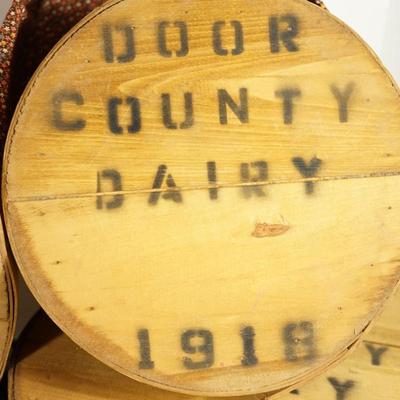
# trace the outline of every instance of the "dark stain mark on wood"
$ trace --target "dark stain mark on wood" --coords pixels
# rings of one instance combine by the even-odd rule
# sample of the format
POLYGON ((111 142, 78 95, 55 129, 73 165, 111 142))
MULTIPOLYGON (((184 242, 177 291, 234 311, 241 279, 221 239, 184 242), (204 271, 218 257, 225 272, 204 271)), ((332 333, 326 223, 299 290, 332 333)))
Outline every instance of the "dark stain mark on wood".
POLYGON ((273 224, 261 223, 257 223, 255 227, 255 229, 252 233, 252 236, 259 238, 270 237, 274 237, 279 236, 287 232, 290 228, 290 226, 281 224, 273 224))

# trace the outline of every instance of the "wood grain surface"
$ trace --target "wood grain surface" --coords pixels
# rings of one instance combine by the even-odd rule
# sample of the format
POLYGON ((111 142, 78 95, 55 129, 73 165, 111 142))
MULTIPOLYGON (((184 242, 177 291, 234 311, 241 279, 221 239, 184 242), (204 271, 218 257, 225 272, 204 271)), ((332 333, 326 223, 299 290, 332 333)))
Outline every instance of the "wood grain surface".
POLYGON ((283 396, 281 400, 395 400, 399 399, 400 382, 400 292, 389 302, 382 315, 374 324, 371 331, 355 353, 332 370, 317 379, 313 380, 289 395, 283 396))
MULTIPOLYGON (((18 342, 9 375, 9 400, 62 400, 66 399, 83 400, 141 400, 145 399, 162 400, 186 400, 203 399, 203 397, 195 397, 161 390, 132 380, 112 370, 82 350, 55 326, 44 313, 39 313, 28 326, 18 342)), ((372 330, 360 347, 345 361, 327 373, 284 396, 271 396, 284 400, 397 400, 400 387, 400 350, 398 345, 400 341, 400 292, 389 304, 382 315, 375 323, 372 330)), ((271 397, 261 394, 239 398, 245 400, 263 400, 271 397)))
POLYGON ((396 286, 400 276, 400 209, 397 205, 400 168, 400 99, 394 82, 362 40, 328 12, 304 0, 229 1, 156 1, 119 0, 107 3, 70 32, 41 65, 22 98, 7 141, 3 179, 3 200, 9 238, 17 261, 34 295, 57 324, 78 344, 110 366, 132 378, 166 389, 195 395, 228 396, 281 391, 319 374, 343 357, 360 338, 396 286))
POLYGON ((7 280, 4 269, 0 267, 0 376, 2 376, 4 371, 5 364, 7 359, 10 345, 10 327, 11 319, 9 313, 9 305, 10 301, 7 280))
POLYGON ((14 335, 15 330, 17 307, 16 301, 17 297, 14 275, 15 268, 12 261, 9 257, 9 252, 6 247, 1 220, 0 221, 0 378, 2 377, 5 369, 14 335))

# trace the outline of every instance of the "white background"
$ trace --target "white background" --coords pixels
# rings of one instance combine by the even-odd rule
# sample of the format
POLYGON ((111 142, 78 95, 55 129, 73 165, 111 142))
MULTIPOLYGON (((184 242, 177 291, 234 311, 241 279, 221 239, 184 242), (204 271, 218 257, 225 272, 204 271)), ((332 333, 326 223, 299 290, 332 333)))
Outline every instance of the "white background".
MULTIPOLYGON (((324 0, 326 5, 332 13, 341 19, 354 29, 372 48, 379 56, 388 70, 389 70, 400 84, 400 0, 324 0)), ((19 316, 19 330, 31 316, 34 311, 36 306, 34 300, 30 298, 27 291, 23 289, 20 294, 21 306, 22 310, 19 316)), ((0 21, 2 21, 7 10, 12 0, 0 0, 0 21)))

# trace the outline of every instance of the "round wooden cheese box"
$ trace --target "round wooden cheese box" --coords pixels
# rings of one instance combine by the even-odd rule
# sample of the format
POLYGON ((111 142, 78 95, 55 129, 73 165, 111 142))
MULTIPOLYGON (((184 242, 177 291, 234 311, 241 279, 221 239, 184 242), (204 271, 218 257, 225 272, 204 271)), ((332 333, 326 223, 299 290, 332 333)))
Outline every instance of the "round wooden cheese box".
POLYGON ((65 333, 91 354, 126 375, 161 388, 194 395, 229 396, 279 392, 319 374, 344 356, 359 339, 395 288, 400 276, 399 244, 400 104, 398 88, 377 59, 357 35, 325 10, 305 0, 218 1, 214 0, 113 0, 91 14, 63 38, 38 69, 19 104, 7 140, 3 177, 3 202, 9 238, 19 267, 38 301, 65 333))
POLYGON ((4 372, 10 351, 11 346, 14 336, 16 320, 16 313, 17 309, 16 304, 16 290, 13 272, 12 263, 9 258, 2 229, 0 226, 0 379, 4 372))
MULTIPOLYGON (((102 399, 125 400, 140 400, 147 397, 156 400, 194 400, 196 397, 161 390, 132 380, 112 370, 83 351, 55 326, 44 313, 38 313, 30 323, 18 342, 9 373, 9 400, 27 400, 34 397, 43 400, 60 400, 72 398, 76 400, 98 400, 102 399)), ((271 396, 263 394, 241 397, 242 400, 261 400, 278 397, 283 400, 318 400, 322 398, 329 400, 397 400, 399 391, 400 361, 400 320, 399 316, 400 304, 400 295, 396 296, 374 326, 370 334, 357 350, 347 360, 325 374, 297 389, 292 390, 290 394, 271 396)))

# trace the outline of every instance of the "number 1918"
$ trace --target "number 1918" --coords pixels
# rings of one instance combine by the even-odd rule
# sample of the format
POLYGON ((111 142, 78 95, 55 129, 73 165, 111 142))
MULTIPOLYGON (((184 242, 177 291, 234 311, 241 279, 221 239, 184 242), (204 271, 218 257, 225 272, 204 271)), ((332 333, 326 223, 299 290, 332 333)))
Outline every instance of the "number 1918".
MULTIPOLYGON (((184 330, 180 337, 180 346, 183 353, 182 362, 183 369, 192 370, 211 368, 214 364, 215 360, 214 353, 214 337, 212 331, 205 329, 191 329, 184 330), (200 355, 203 357, 191 357, 188 355, 200 355)), ((284 356, 287 361, 294 362, 301 360, 311 360, 315 358, 316 352, 314 330, 313 324, 308 321, 303 321, 296 323, 290 323, 284 326, 282 330, 282 339, 284 347, 284 356)), ((252 326, 244 326, 239 332, 242 342, 241 366, 245 367, 249 367, 257 365, 259 361, 256 351, 255 331, 252 326)), ((152 360, 151 353, 150 333, 148 329, 141 329, 137 332, 137 336, 139 343, 139 369, 153 369, 156 363, 152 360)))

